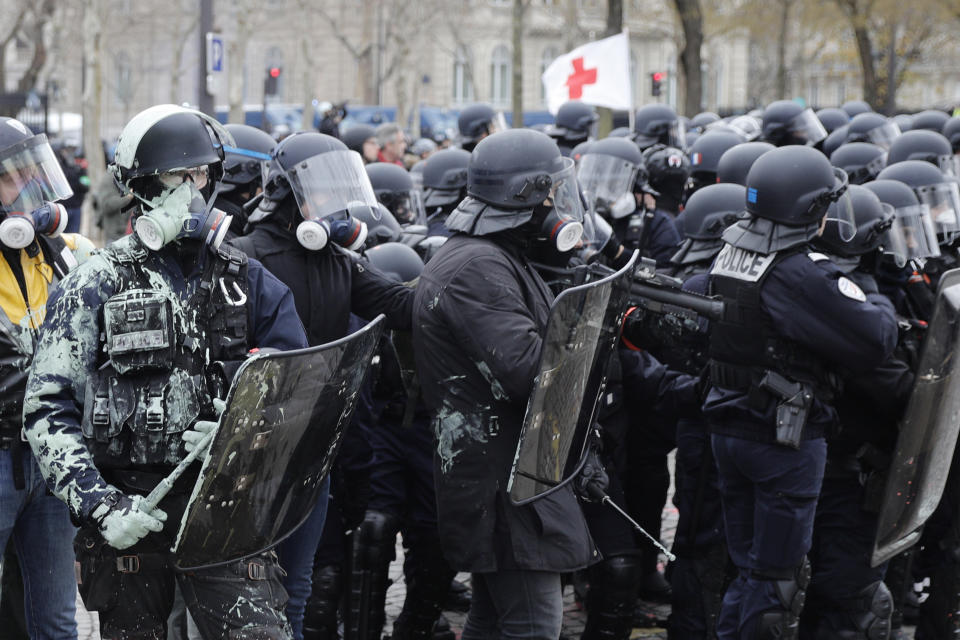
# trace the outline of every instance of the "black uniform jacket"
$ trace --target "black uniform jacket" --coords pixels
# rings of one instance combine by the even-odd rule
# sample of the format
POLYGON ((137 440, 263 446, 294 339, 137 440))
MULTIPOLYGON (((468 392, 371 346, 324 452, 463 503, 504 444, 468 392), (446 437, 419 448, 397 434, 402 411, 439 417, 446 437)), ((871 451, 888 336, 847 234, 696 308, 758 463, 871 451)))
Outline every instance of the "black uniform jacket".
POLYGON ((444 554, 455 570, 479 572, 518 569, 569 571, 583 567, 598 558, 578 502, 569 486, 523 507, 513 506, 506 492, 508 476, 514 458, 527 401, 536 375, 552 294, 510 238, 501 234, 495 239, 454 234, 428 263, 418 283, 414 308, 414 349, 424 398, 433 415, 436 450, 434 454, 440 536, 444 554))

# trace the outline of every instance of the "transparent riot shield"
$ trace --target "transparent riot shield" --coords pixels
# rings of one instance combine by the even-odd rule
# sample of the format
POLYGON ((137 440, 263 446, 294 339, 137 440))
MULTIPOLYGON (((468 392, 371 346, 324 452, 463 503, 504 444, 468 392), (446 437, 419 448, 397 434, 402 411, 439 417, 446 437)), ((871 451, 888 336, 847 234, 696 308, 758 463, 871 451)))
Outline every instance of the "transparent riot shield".
POLYGON ((321 485, 328 473, 354 409, 361 385, 383 330, 383 315, 351 335, 330 343, 296 351, 265 354, 246 361, 239 370, 228 393, 227 405, 208 451, 181 526, 174 550, 179 568, 188 569, 221 564, 266 550, 288 536, 305 520, 317 502, 321 485))
POLYGON ((511 500, 516 504, 524 504, 560 488, 576 474, 582 460, 589 430, 595 419, 598 401, 604 387, 607 365, 619 339, 621 322, 626 311, 632 277, 637 258, 636 252, 629 263, 618 272, 598 280, 564 290, 553 303, 543 341, 539 369, 528 404, 508 485, 511 500))
POLYGON ((924 524, 937 507, 945 487, 960 427, 960 283, 960 269, 954 269, 942 275, 932 318, 924 337, 919 365, 905 414, 901 422, 897 443, 887 478, 872 558, 874 567, 913 545, 920 536, 924 524))

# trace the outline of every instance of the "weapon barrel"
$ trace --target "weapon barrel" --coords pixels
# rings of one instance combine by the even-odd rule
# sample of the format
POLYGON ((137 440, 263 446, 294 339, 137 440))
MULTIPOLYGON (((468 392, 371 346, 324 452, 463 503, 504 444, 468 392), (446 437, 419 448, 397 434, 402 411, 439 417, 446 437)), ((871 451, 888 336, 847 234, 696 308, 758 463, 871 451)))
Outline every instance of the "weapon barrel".
POLYGON ((676 306, 690 309, 700 315, 712 320, 718 320, 722 317, 724 305, 721 300, 710 298, 693 293, 655 286, 635 281, 631 285, 631 292, 634 296, 676 306))

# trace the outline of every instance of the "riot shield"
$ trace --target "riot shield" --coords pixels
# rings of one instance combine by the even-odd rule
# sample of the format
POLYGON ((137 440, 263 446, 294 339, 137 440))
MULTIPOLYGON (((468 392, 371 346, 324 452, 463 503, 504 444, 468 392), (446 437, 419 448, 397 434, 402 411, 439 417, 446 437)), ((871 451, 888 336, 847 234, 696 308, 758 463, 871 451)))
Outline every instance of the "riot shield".
POLYGON ((923 525, 937 507, 944 490, 960 429, 960 298, 960 268, 947 272, 942 276, 932 317, 924 337, 918 369, 905 414, 901 421, 897 443, 889 469, 880 512, 872 559, 874 567, 913 545, 920 536, 923 525))
POLYGON ((266 550, 288 536, 305 520, 317 502, 322 481, 327 476, 356 403, 358 394, 383 329, 383 315, 355 333, 340 340, 306 349, 261 355, 243 363, 228 393, 227 403, 184 516, 174 550, 179 568, 190 569, 221 564, 266 550))
POLYGON ((510 497, 515 504, 524 504, 562 487, 578 471, 590 428, 595 419, 599 398, 604 387, 607 365, 619 339, 621 322, 626 311, 631 282, 637 258, 636 252, 627 265, 612 275, 564 290, 554 299, 543 340, 539 369, 528 403, 508 486, 510 497))

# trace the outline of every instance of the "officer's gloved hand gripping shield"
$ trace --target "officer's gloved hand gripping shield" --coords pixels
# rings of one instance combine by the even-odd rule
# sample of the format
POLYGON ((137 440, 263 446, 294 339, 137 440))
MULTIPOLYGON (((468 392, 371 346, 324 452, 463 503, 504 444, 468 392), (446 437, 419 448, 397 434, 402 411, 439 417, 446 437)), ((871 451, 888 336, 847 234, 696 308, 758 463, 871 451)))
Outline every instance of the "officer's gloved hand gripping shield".
POLYGON ((524 504, 559 489, 575 476, 585 461, 587 437, 596 417, 598 401, 604 389, 607 365, 619 339, 621 324, 627 308, 630 286, 637 258, 636 253, 620 271, 601 279, 567 289, 556 298, 552 306, 543 340, 539 368, 527 406, 516 455, 509 480, 508 491, 514 504, 524 504))
POLYGON ((354 409, 359 392, 384 326, 382 315, 355 333, 327 344, 293 351, 260 354, 244 361, 234 379, 202 465, 201 472, 184 515, 174 550, 178 567, 188 569, 222 564, 267 550, 291 534, 308 517, 316 503, 354 409))
POLYGON ((367 232, 366 225, 358 220, 350 211, 358 212, 364 208, 374 220, 379 220, 381 216, 377 200, 360 155, 354 151, 336 149, 310 157, 287 170, 286 176, 304 220, 297 228, 297 236, 303 246, 312 249, 322 249, 330 240, 353 251, 363 247, 367 232))

